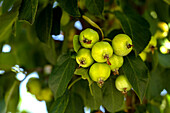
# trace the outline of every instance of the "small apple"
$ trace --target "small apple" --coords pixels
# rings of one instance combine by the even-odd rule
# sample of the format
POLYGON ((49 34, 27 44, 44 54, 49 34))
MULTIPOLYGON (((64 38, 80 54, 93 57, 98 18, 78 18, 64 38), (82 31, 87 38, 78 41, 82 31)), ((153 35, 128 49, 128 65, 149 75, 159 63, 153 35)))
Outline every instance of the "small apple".
POLYGON ((99 36, 97 32, 90 28, 88 28, 84 30, 80 33, 79 40, 82 46, 86 48, 92 48, 92 47, 95 43, 99 41, 99 36))
POLYGON ((119 34, 115 36, 112 41, 112 45, 114 53, 119 56, 126 56, 127 55, 132 51, 132 47, 133 47, 131 38, 127 35, 125 34, 119 34))
POLYGON ((110 67, 113 72, 114 75, 118 74, 117 75, 120 73, 118 71, 121 66, 122 66, 124 61, 122 56, 118 56, 114 54, 113 53, 112 57, 109 58, 110 63, 111 63, 110 67))
POLYGON ((84 67, 88 67, 93 64, 94 61, 91 55, 91 53, 89 49, 84 48, 80 49, 77 53, 76 60, 79 65, 79 66, 84 67))
POLYGON ((113 54, 113 50, 111 46, 108 42, 100 41, 102 42, 97 42, 92 48, 92 55, 93 59, 97 62, 106 62, 106 60, 109 65, 110 65, 109 60, 109 59, 112 55, 113 54))
POLYGON ((107 80, 110 75, 111 70, 108 64, 104 63, 95 63, 90 67, 89 74, 90 76, 93 81, 98 82, 96 83, 100 86, 98 87, 102 87, 102 85, 103 85, 105 80, 107 80))
POLYGON ((125 78, 127 77, 123 75, 119 75, 116 79, 115 84, 116 88, 123 93, 127 93, 127 91, 129 91, 132 87, 127 78, 125 78))

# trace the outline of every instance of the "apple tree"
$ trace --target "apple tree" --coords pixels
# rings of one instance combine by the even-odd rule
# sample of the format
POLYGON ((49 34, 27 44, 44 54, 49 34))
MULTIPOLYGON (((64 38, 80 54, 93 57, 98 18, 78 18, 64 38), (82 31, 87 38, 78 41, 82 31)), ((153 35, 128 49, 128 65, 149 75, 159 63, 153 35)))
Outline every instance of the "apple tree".
POLYGON ((30 78, 26 86, 28 92, 35 96, 38 101, 45 101, 49 113, 84 113, 84 108, 89 108, 91 113, 170 113, 170 55, 170 35, 169 31, 170 25, 170 0, 0 0, 0 113, 13 112, 19 112, 18 108, 19 98, 19 85, 33 72, 37 72, 40 78, 30 78), (17 79, 18 72, 24 74, 23 79, 17 79), (10 46, 10 50, 4 50, 5 46, 10 46), (99 108, 103 106, 103 111, 99 108), (165 93, 161 94, 163 90, 165 93))

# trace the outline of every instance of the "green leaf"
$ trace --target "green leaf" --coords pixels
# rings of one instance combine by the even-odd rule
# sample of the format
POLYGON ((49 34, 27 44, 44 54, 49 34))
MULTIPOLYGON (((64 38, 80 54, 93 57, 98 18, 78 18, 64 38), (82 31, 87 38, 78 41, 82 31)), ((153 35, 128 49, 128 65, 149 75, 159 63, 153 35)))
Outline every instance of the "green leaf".
POLYGON ((13 24, 16 20, 18 15, 18 10, 20 5, 20 1, 17 0, 14 4, 14 5, 11 11, 8 12, 0 16, 0 27, 1 25, 0 30, 0 42, 7 39, 9 36, 6 36, 7 33, 9 35, 11 33, 11 29, 13 24))
POLYGON ((128 79, 136 93, 140 100, 141 103, 145 95, 147 88, 149 80, 149 71, 145 64, 140 58, 139 56, 137 57, 136 58, 134 52, 131 52, 128 56, 124 57, 124 63, 122 67, 123 69, 124 74, 126 75, 128 79))
POLYGON ((76 0, 58 0, 56 1, 60 3, 59 4, 61 7, 62 8, 71 15, 76 17, 80 17, 81 16, 78 8, 78 1, 76 0))
POLYGON ((12 69, 10 68, 16 64, 16 56, 12 53, 1 53, 0 56, 0 68, 7 71, 8 69, 8 71, 12 69))
POLYGON ((53 39, 51 38, 50 38, 47 43, 49 44, 42 43, 42 48, 43 48, 46 59, 52 64, 55 65, 57 61, 57 55, 55 49, 55 43, 53 39))
POLYGON ((108 111, 113 112, 120 111, 122 108, 124 101, 124 96, 121 92, 116 89, 115 85, 115 81, 113 79, 109 78, 104 84, 103 89, 102 87, 103 95, 103 105, 107 110, 108 111))
POLYGON ((150 76, 150 80, 148 85, 147 94, 147 98, 151 100, 152 99, 159 97, 161 92, 163 89, 164 88, 163 83, 164 77, 162 77, 162 75, 164 71, 160 66, 155 69, 156 70, 151 71, 150 76))
POLYGON ((164 75, 160 77, 163 77, 160 79, 163 79, 163 83, 162 83, 164 88, 167 90, 168 94, 170 94, 170 86, 169 88, 170 84, 170 81, 169 83, 170 78, 170 74, 168 73, 170 73, 170 69, 166 69, 163 73, 160 74, 162 75, 163 74, 164 75))
POLYGON ((61 56, 58 60, 58 61, 51 74, 49 80, 49 86, 53 92, 55 99, 56 99, 64 94, 65 91, 70 80, 71 80, 72 76, 74 73, 76 63, 74 59, 71 58, 71 56, 63 56, 65 55, 61 56))
POLYGON ((22 0, 21 6, 19 10, 19 17, 18 15, 20 21, 21 20, 25 20, 29 22, 31 24, 33 24, 35 19, 36 14, 38 5, 38 0, 22 0))
POLYGON ((73 47, 75 52, 77 53, 81 46, 79 42, 79 35, 74 35, 73 42, 73 47))
POLYGON ((60 34, 60 22, 62 14, 62 11, 60 7, 58 6, 55 8, 53 8, 53 19, 52 26, 51 35, 56 35, 60 34))
POLYGON ((83 79, 79 81, 70 89, 74 91, 73 92, 79 95, 80 95, 83 100, 84 104, 84 106, 88 107, 92 110, 98 110, 101 104, 102 104, 101 100, 102 94, 100 93, 102 93, 100 88, 98 87, 96 83, 91 85, 93 85, 93 92, 95 96, 92 96, 90 92, 89 85, 87 81, 88 80, 83 80, 83 79), (98 100, 95 99, 100 99, 98 100), (96 86, 96 90, 95 88, 96 86))
POLYGON ((87 10, 93 14, 93 15, 98 16, 102 18, 103 18, 102 14, 104 7, 104 0, 86 0, 85 3, 87 9, 89 9, 87 10))
POLYGON ((114 13, 116 17, 120 20, 122 27, 123 31, 128 35, 129 35, 132 40, 132 42, 134 46, 135 53, 140 54, 138 53, 142 52, 149 42, 151 37, 151 34, 149 30, 149 25, 147 21, 142 17, 135 12, 130 9, 127 7, 125 7, 123 11, 124 11, 123 13, 119 11, 117 11, 114 13))
POLYGON ((69 100, 69 95, 66 90, 66 93, 62 96, 56 99, 52 104, 50 108, 49 113, 64 113, 68 104, 69 100))
POLYGON ((88 71, 88 69, 80 68, 79 68, 75 70, 74 74, 77 75, 81 75, 82 79, 87 79, 89 83, 89 85, 90 87, 93 82, 89 76, 88 71))
POLYGON ((3 0, 2 7, 2 13, 4 13, 8 12, 8 11, 12 6, 15 1, 15 0, 10 1, 12 0, 3 0))
POLYGON ((71 91, 70 95, 69 102, 67 107, 65 113, 84 113, 84 107, 82 98, 80 97, 81 96, 75 93, 72 93, 71 91))
POLYGON ((48 4, 47 7, 44 8, 41 12, 37 18, 36 23, 36 29, 37 35, 40 40, 41 41, 46 43, 47 42, 49 37, 50 37, 50 34, 52 26, 52 5, 50 4, 48 4))
POLYGON ((158 60, 160 61, 158 61, 160 65, 166 68, 170 68, 170 54, 164 54, 158 53, 158 60))

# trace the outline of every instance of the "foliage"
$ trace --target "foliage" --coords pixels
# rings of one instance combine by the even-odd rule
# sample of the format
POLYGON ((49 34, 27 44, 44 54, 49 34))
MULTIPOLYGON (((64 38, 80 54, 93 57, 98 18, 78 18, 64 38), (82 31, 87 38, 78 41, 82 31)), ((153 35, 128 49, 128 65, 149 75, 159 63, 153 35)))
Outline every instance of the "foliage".
MULTIPOLYGON (((18 112, 17 106, 19 101, 19 86, 22 81, 16 79, 16 73, 12 72, 11 69, 16 64, 23 68, 27 72, 26 76, 35 71, 39 74, 41 83, 43 88, 48 87, 53 91, 53 98, 51 102, 46 102, 48 111, 50 113, 84 113, 84 107, 90 108, 92 112, 99 112, 101 104, 107 113, 122 113, 120 112, 137 113, 145 112, 154 113, 168 113, 170 106, 169 98, 170 90, 170 61, 170 48, 166 47, 164 41, 170 39, 170 33, 156 25, 161 22, 164 22, 170 25, 170 8, 168 0, 11 0, 0 0, 0 70, 4 70, 5 74, 0 74, 0 113, 11 112, 18 112), (123 33, 128 35, 132 40, 134 46, 132 52, 126 56, 124 56, 124 61, 123 66, 119 69, 119 73, 126 76, 133 88, 126 94, 123 94, 116 89, 115 84, 115 79, 120 75, 115 75, 111 74, 109 78, 105 82, 102 88, 99 88, 97 84, 92 81, 88 73, 89 68, 79 68, 75 59, 77 52, 81 47, 78 39, 81 31, 73 26, 76 21, 80 21, 82 25, 83 29, 91 28, 98 32, 100 39, 110 42, 117 34, 123 33), (156 48, 149 45, 150 52, 144 51, 152 37, 156 38, 157 44, 156 48), (3 44, 9 44, 12 48, 10 52, 2 52, 3 44), (140 56, 141 51, 146 54, 146 60, 142 60, 140 56), (45 69, 46 65, 52 67, 52 71, 48 73, 45 69), (164 96, 159 95, 164 88, 168 94, 164 96), (55 39, 59 34, 64 36, 64 40, 55 39), (160 47, 164 46, 166 48, 166 52, 162 53, 160 47), (57 2, 56 6, 53 5, 57 2)), ((41 101, 41 99, 36 98, 41 101)))

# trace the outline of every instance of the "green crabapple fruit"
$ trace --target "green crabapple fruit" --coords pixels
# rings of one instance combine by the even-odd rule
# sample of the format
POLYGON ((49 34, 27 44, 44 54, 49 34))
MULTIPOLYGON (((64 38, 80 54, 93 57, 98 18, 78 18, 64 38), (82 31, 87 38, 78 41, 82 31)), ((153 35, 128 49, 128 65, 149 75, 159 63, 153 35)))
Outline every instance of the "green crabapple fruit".
POLYGON ((123 75, 119 75, 116 79, 115 84, 116 88, 123 93, 127 93, 127 91, 129 91, 132 87, 127 78, 125 78, 127 77, 123 75))
POLYGON ((92 47, 95 43, 99 41, 99 36, 97 32, 90 28, 88 28, 84 30, 80 33, 79 40, 82 46, 86 48, 92 48, 92 47))
POLYGON ((132 47, 133 47, 131 38, 127 35, 125 34, 119 34, 115 36, 112 41, 112 45, 114 53, 119 56, 126 56, 127 55, 132 51, 132 47))
POLYGON ((149 42, 149 43, 144 50, 144 52, 148 52, 146 53, 152 52, 153 55, 155 49, 156 49, 157 44, 157 40, 156 37, 152 36, 150 41, 149 42))
POLYGON ((95 63, 90 67, 89 74, 90 76, 93 81, 98 82, 96 83, 100 86, 98 87, 102 87, 102 85, 103 85, 105 80, 107 80, 110 75, 111 70, 108 64, 104 63, 95 63))
POLYGON ((42 101, 43 100, 47 102, 48 102, 52 101, 53 97, 53 94, 50 88, 48 88, 48 87, 43 89, 38 93, 40 94, 36 95, 37 100, 42 101))
POLYGON ((113 72, 114 75, 119 74, 118 69, 119 71, 119 69, 123 64, 124 61, 122 56, 118 56, 114 54, 113 53, 112 57, 109 58, 110 63, 111 63, 110 67, 113 72))
POLYGON ((30 78, 26 86, 28 91, 32 94, 36 95, 40 92, 41 88, 41 84, 39 79, 37 78, 30 78))
POLYGON ((166 24, 168 23, 163 22, 159 22, 157 26, 158 26, 159 30, 157 30, 154 36, 157 38, 164 38, 168 35, 169 29, 168 25, 166 24))
POLYGON ((139 55, 143 61, 146 61, 147 57, 147 53, 143 51, 139 54, 139 55))
POLYGON ((76 57, 76 60, 79 65, 79 66, 84 67, 88 67, 93 64, 94 61, 91 55, 91 53, 89 49, 83 48, 79 50, 76 57))
POLYGON ((111 46, 108 42, 100 41, 102 42, 97 42, 92 48, 92 56, 95 61, 100 62, 105 62, 108 61, 106 62, 110 65, 109 59, 112 55, 113 54, 113 50, 111 46))

